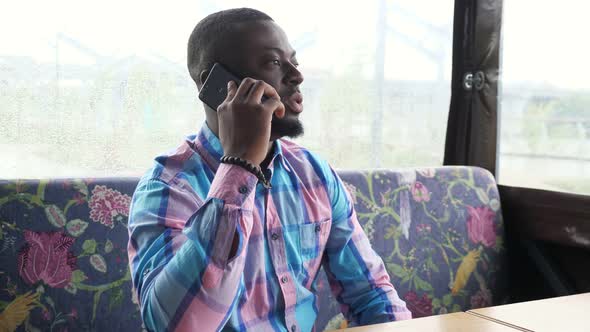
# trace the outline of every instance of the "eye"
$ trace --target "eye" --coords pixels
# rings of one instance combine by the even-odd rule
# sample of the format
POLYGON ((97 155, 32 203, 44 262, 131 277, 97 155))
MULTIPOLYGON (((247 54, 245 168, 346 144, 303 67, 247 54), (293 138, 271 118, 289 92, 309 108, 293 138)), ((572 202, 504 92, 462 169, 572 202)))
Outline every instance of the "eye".
POLYGON ((281 66, 281 62, 280 61, 275 59, 276 60, 271 60, 271 63, 274 65, 281 66))

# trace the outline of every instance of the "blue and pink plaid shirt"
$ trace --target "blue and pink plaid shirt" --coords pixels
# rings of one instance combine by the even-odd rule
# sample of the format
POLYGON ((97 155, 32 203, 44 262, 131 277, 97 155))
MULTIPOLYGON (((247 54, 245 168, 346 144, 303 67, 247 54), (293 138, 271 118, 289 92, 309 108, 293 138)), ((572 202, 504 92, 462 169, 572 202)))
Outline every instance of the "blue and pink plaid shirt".
POLYGON ((198 135, 189 137, 175 152, 156 158, 155 166, 141 179, 133 196, 129 221, 129 258, 134 288, 140 301, 143 319, 147 328, 154 331, 217 331, 221 330, 288 331, 312 331, 318 310, 315 292, 318 272, 323 265, 335 296, 341 303, 343 313, 349 321, 362 325, 412 318, 411 314, 393 287, 381 259, 373 250, 357 219, 351 200, 340 179, 327 163, 303 148, 287 140, 274 141, 274 155, 269 166, 272 188, 265 189, 252 174, 238 166, 218 163, 223 153, 220 141, 205 124, 198 135), (232 240, 237 232, 239 239, 236 254, 231 257, 232 240))

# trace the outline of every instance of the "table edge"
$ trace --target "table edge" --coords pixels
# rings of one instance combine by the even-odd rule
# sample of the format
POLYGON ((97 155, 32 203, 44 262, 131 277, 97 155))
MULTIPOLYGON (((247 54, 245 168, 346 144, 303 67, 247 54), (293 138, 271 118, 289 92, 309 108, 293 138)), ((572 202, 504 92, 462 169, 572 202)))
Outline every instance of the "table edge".
POLYGON ((481 314, 480 314, 470 310, 465 313, 490 321, 521 331, 528 332, 535 332, 532 330, 530 330, 520 326, 516 325, 497 319, 481 314))

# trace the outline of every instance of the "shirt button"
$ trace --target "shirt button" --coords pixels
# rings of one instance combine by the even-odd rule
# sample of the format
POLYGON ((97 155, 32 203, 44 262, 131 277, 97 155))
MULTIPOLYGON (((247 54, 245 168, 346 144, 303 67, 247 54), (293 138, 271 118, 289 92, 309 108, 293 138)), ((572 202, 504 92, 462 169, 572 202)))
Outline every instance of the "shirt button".
POLYGON ((297 328, 296 325, 292 325, 291 327, 291 331, 294 332, 298 329, 297 328))
POLYGON ((283 283, 287 283, 288 281, 288 277, 284 276, 281 278, 281 282, 283 283))
POLYGON ((320 225, 316 225, 315 228, 315 232, 320 232, 321 228, 321 226, 320 225))
POLYGON ((271 239, 273 240, 277 240, 279 237, 280 236, 276 233, 272 233, 271 235, 271 239))
POLYGON ((248 192, 248 188, 246 186, 242 186, 239 188, 239 192, 242 194, 247 194, 248 192))

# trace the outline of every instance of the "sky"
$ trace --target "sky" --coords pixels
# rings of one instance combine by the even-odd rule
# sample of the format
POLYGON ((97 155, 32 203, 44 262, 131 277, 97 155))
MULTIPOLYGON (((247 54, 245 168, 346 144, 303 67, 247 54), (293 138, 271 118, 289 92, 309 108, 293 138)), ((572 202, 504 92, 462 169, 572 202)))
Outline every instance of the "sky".
MULTIPOLYGON (((376 40, 376 21, 380 0, 365 1, 303 0, 289 2, 260 0, 186 1, 128 1, 112 0, 90 1, 26 1, 8 1, 2 5, 4 16, 0 23, 0 55, 30 56, 41 62, 55 62, 56 34, 63 33, 102 55, 118 57, 157 54, 183 65, 186 60, 186 41, 195 24, 209 13, 226 8, 248 6, 263 10, 272 16, 285 30, 294 46, 312 33, 316 38, 313 45, 299 51, 302 70, 316 70, 339 74, 355 68, 364 76, 371 78, 375 71, 373 62, 376 40)), ((590 89, 590 47, 586 41, 590 26, 590 21, 586 17, 590 6, 589 2, 573 0, 554 1, 506 0, 504 4, 503 30, 502 77, 505 83, 529 82, 571 89, 590 89)), ((399 0, 387 2, 387 21, 385 78, 392 80, 441 80, 450 80, 451 62, 453 0, 399 0), (418 43, 420 50, 406 42, 404 37, 418 43)), ((91 65, 95 60, 67 46, 60 44, 60 62, 65 63, 77 63, 91 65)))

